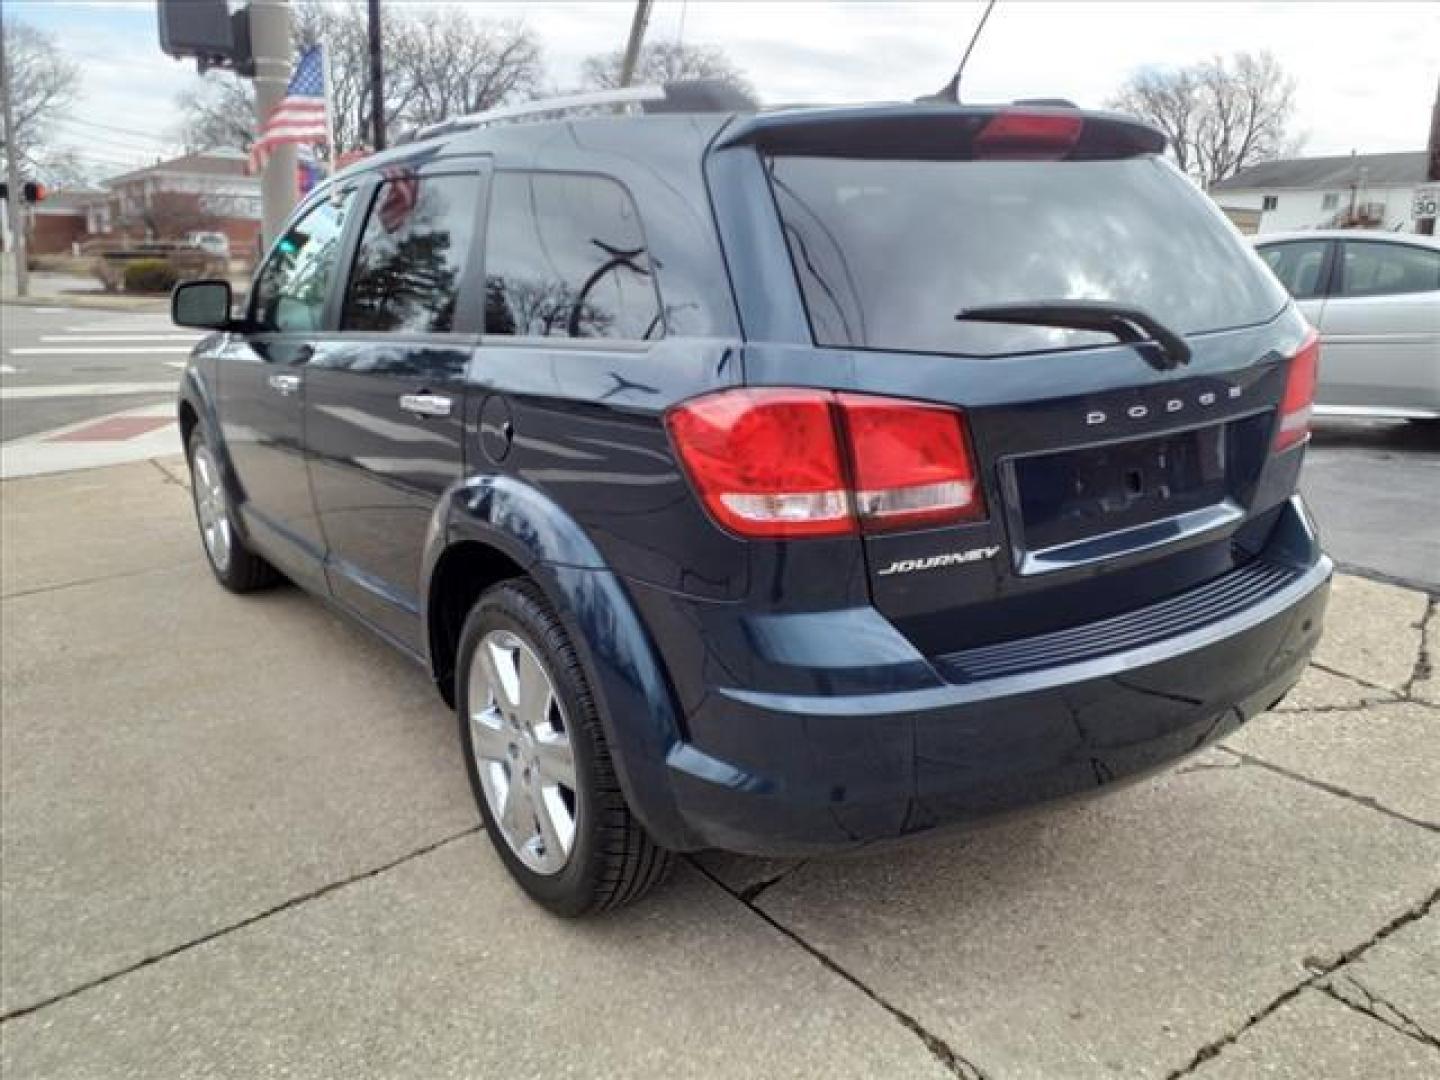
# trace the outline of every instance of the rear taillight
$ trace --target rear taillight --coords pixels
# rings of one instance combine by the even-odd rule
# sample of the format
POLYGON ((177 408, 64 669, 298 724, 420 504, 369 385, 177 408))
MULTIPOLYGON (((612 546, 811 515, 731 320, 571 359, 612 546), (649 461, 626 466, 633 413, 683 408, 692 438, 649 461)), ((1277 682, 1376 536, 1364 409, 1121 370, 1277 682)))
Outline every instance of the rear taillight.
POLYGON ((983 517, 984 507, 961 413, 951 408, 884 398, 810 390, 757 388, 721 392, 678 405, 666 417, 673 443, 707 509, 723 526, 742 536, 775 538, 836 535, 935 525, 983 517))
POLYGON ((983 516, 983 504, 961 414, 949 408, 847 394, 838 397, 848 436, 856 512, 866 532, 942 523, 983 516))
POLYGON ((1065 157, 1079 140, 1083 127, 1083 119, 1078 114, 1002 111, 993 116, 975 136, 971 152, 977 158, 1020 160, 1054 160, 1065 157))
POLYGON ((1289 363, 1274 445, 1276 452, 1305 442, 1309 436, 1309 425, 1316 389, 1320 348, 1318 335, 1312 330, 1289 363))

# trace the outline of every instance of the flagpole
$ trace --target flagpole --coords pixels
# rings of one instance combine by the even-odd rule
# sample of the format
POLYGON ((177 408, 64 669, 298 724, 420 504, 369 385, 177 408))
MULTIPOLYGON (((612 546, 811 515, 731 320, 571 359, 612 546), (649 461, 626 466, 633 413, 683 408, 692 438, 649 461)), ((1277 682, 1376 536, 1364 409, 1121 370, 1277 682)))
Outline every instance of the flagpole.
POLYGON ((322 42, 322 63, 325 97, 325 106, 327 141, 330 164, 329 174, 332 179, 337 173, 338 152, 335 137, 335 132, 330 49, 322 42))

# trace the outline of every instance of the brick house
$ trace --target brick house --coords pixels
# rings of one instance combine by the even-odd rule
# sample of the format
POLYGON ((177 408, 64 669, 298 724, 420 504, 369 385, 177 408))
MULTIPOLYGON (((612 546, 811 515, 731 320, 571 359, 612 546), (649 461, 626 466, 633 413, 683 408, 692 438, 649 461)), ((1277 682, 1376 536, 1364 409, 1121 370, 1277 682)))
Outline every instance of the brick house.
POLYGON ((107 181, 108 195, 90 204, 86 231, 93 237, 173 239, 197 230, 222 232, 229 238, 232 252, 238 255, 255 250, 260 229, 260 185, 258 177, 247 175, 247 155, 236 150, 218 149, 189 154, 126 173, 107 181))
POLYGON ((48 195, 44 201, 28 208, 28 248, 34 255, 71 254, 75 245, 90 239, 89 220, 89 208, 97 200, 104 199, 106 192, 95 189, 72 189, 48 195))
POLYGON ((240 259, 255 252, 260 231, 260 186, 258 177, 246 175, 247 155, 232 150, 212 150, 163 161, 107 180, 103 189, 76 189, 54 193, 28 211, 29 250, 40 255, 72 253, 75 245, 97 240, 178 239, 193 231, 221 231, 229 238, 232 254, 240 259))

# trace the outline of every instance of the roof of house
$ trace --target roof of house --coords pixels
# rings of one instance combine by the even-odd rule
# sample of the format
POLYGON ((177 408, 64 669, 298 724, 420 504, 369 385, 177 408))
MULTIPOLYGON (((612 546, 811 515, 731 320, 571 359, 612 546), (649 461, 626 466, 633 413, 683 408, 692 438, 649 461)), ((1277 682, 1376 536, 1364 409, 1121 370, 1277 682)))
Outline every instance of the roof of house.
POLYGON ((225 175, 242 176, 247 174, 248 156, 239 150, 215 149, 184 155, 125 173, 112 178, 107 182, 111 185, 122 183, 156 173, 208 175, 225 175))
POLYGON ((37 213, 81 213, 90 205, 105 198, 106 193, 100 189, 82 188, 70 188, 48 192, 44 200, 35 207, 37 213))
POLYGON ((1399 186, 1422 183, 1426 177, 1427 153, 1422 151, 1289 159, 1269 161, 1245 168, 1212 186, 1211 192, 1264 189, 1316 189, 1346 187, 1355 180, 1359 169, 1364 169, 1364 183, 1368 186, 1399 186))

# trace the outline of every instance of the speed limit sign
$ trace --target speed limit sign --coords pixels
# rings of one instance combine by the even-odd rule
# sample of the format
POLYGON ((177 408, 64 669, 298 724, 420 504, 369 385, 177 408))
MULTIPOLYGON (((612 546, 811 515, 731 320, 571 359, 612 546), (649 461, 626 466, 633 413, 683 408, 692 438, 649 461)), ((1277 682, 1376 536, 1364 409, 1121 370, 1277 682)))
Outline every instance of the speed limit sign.
POLYGON ((1440 184, 1430 184, 1416 188, 1412 210, 1412 217, 1417 219, 1434 218, 1440 217, 1440 184))

